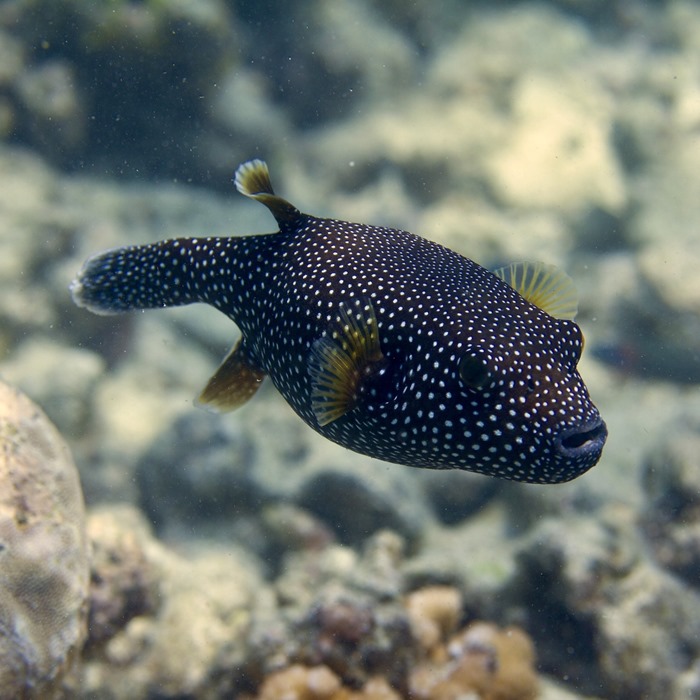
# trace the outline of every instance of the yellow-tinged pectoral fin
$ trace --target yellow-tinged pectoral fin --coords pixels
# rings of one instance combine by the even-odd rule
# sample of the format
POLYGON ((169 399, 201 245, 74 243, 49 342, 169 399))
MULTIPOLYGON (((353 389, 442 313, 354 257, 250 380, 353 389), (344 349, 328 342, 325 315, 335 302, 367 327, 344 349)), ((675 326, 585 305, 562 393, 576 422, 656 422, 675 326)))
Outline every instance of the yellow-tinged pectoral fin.
POLYGON ((363 380, 372 373, 373 369, 383 358, 379 338, 377 321, 371 301, 362 299, 350 304, 340 303, 338 313, 327 334, 313 343, 310 360, 312 410, 320 426, 326 425, 342 417, 356 405, 363 380))
POLYGON ((247 356, 242 339, 230 352, 211 378, 197 400, 197 404, 211 410, 218 412, 232 411, 246 403, 257 391, 265 377, 265 373, 253 366, 247 356))
POLYGON ((493 273, 508 284, 524 298, 550 315, 559 319, 573 320, 578 310, 578 295, 572 279, 565 273, 555 266, 540 262, 516 262, 504 267, 498 268, 493 273))

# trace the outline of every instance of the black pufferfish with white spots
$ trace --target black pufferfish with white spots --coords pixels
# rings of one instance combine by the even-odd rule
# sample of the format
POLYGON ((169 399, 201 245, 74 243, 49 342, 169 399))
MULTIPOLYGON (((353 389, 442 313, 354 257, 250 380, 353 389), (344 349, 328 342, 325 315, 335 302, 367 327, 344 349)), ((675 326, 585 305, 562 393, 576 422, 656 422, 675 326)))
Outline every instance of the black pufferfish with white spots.
POLYGON ((256 159, 240 166, 234 179, 240 192, 267 205, 280 227, 277 233, 239 237, 177 239, 109 250, 89 259, 70 288, 76 304, 102 314, 203 302, 221 310, 237 324, 243 336, 202 391, 199 402, 222 411, 245 404, 267 375, 302 420, 323 436, 351 450, 394 463, 437 469, 456 468, 524 482, 557 483, 573 479, 598 463, 608 432, 577 370, 584 340, 574 318, 577 298, 569 277, 544 263, 517 263, 492 273, 454 251, 405 231, 309 216, 273 192, 266 164, 256 159))

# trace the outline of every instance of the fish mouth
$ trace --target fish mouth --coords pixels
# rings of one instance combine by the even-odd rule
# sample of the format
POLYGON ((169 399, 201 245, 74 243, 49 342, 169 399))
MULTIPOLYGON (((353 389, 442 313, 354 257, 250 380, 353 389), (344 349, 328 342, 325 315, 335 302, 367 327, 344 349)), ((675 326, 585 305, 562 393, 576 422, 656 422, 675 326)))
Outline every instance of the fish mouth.
POLYGON ((557 452, 568 459, 595 458, 596 462, 607 439, 608 431, 605 423, 599 416, 593 420, 581 425, 563 430, 558 436, 556 442, 557 452))

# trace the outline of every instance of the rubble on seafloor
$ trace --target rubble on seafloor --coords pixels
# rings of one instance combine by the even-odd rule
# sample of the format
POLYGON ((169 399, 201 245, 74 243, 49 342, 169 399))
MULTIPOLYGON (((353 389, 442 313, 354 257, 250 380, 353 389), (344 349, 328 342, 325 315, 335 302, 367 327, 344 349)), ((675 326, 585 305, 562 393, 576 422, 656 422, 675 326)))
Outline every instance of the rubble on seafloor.
MULTIPOLYGON (((424 551, 439 534, 432 535, 410 556, 403 537, 389 530, 378 530, 359 547, 337 543, 332 531, 309 511, 287 504, 267 505, 259 515, 259 526, 272 540, 268 561, 240 543, 246 531, 252 546, 260 537, 250 521, 228 545, 202 540, 170 545, 156 538, 140 512, 130 505, 103 505, 91 511, 87 526, 93 549, 89 610, 90 629, 74 691, 79 698, 108 693, 112 698, 163 697, 341 700, 408 698, 416 700, 456 700, 468 693, 481 700, 518 698, 649 697, 683 698, 697 686, 700 630, 700 592, 664 566, 671 563, 654 542, 665 511, 680 498, 691 504, 689 455, 677 450, 666 477, 647 481, 655 504, 642 522, 626 506, 599 507, 592 519, 581 505, 562 528, 561 517, 544 517, 499 552, 493 542, 485 542, 491 561, 511 561, 496 578, 482 570, 484 562, 472 524, 460 525, 460 537, 445 536, 442 553, 424 551), (473 558, 450 550, 451 545, 470 546, 473 558)), ((498 518, 490 517, 487 529, 498 528, 498 518)))
MULTIPOLYGON (((474 622, 460 633, 429 647, 424 647, 408 675, 406 689, 402 694, 380 675, 370 678, 359 687, 347 686, 327 665, 305 666, 296 663, 266 677, 254 700, 279 700, 284 697, 293 700, 400 700, 404 697, 420 700, 457 700, 466 696, 487 700, 534 700, 538 695, 538 682, 533 663, 534 655, 531 643, 526 634, 517 628, 500 629, 488 623, 474 622)), ((445 594, 449 601, 455 591, 429 588, 418 591, 415 595, 437 597, 445 594)), ((429 617, 412 617, 411 621, 418 625, 439 625, 439 621, 429 617)))
MULTIPOLYGON (((4 458, 41 475, 16 485, 17 470, 3 473, 0 561, 5 593, 0 609, 0 672, 20 668, 13 681, 80 699, 191 698, 510 698, 533 692, 548 700, 597 696, 615 700, 700 698, 700 512, 697 455, 700 451, 698 213, 700 95, 697 64, 700 9, 692 0, 644 3, 561 0, 497 4, 303 0, 286 4, 283 22, 271 22, 264 4, 203 1, 86 3, 81 0, 18 0, 0 4, 0 340, 3 376, 38 402, 73 449, 88 504, 89 560, 77 493, 69 488, 51 505, 53 466, 75 487, 74 473, 52 428, 30 443, 3 433, 4 458), (262 212, 231 196, 230 173, 238 162, 258 154, 276 163, 278 190, 318 214, 409 228, 490 266, 513 259, 545 259, 565 267, 580 288, 580 324, 588 340, 582 369, 611 433, 601 463, 583 479, 551 490, 510 485, 470 474, 412 471, 367 460, 322 442, 300 425, 268 385, 236 416, 197 415, 190 404, 237 334, 230 321, 197 308, 104 320, 73 307, 67 287, 85 257, 102 248, 180 236, 253 233, 271 226, 262 212), (184 185, 191 182, 226 191, 219 195, 184 185), (144 174, 163 184, 123 181, 144 174)), ((40 412, 22 427, 46 426, 40 412)))
MULTIPOLYGON (((246 562, 222 551, 195 554, 187 563, 148 536, 148 529, 134 510, 104 509, 91 517, 89 527, 95 548, 111 548, 112 557, 98 557, 93 564, 93 581, 103 582, 112 571, 113 615, 93 614, 84 670, 84 690, 87 694, 109 689, 117 697, 145 697, 156 689, 166 697, 186 693, 199 697, 237 697, 260 700, 348 700, 375 699, 456 700, 469 691, 482 700, 525 700, 538 697, 539 684, 532 641, 523 630, 464 618, 462 594, 455 586, 433 585, 389 597, 373 588, 371 576, 360 573, 400 561, 400 538, 389 532, 381 533, 359 561, 349 549, 335 545, 310 549, 290 563, 289 570, 315 580, 315 587, 302 596, 303 586, 288 584, 273 597, 250 572, 225 580, 225 567, 207 570, 204 560, 227 562, 233 570, 246 562), (198 591, 195 585, 183 588, 178 578, 186 572, 189 579, 203 582, 198 591), (222 595, 214 593, 211 575, 216 573, 222 595), (248 593, 231 594, 225 603, 224 589, 242 590, 248 593), (140 561, 141 577, 134 579, 134 563, 140 561), (182 642, 189 650, 184 658, 177 654, 182 642), (176 632, 186 635, 185 642, 175 640, 176 632), (130 584, 131 598, 124 595, 124 586, 130 584), (228 631, 221 627, 227 618, 232 623, 228 631), (121 608, 121 626, 114 624, 121 608), (160 571, 154 580, 147 572, 160 571), (141 614, 132 616, 136 606, 141 614)), ((92 585, 91 608, 101 611, 106 607, 105 586, 92 585)))

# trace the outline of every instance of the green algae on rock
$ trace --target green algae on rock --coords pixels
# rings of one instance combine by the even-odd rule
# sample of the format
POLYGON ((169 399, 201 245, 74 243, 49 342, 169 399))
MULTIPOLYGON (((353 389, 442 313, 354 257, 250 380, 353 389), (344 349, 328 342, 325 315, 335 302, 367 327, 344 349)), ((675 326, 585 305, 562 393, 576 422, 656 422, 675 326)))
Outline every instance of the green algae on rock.
POLYGON ((88 556, 83 499, 77 471, 65 442, 40 409, 21 393, 0 382, 0 698, 41 697, 55 689, 72 666, 85 638, 86 608, 88 585, 88 556))

